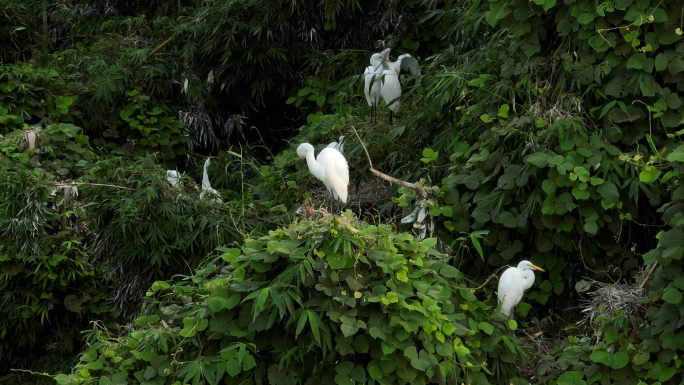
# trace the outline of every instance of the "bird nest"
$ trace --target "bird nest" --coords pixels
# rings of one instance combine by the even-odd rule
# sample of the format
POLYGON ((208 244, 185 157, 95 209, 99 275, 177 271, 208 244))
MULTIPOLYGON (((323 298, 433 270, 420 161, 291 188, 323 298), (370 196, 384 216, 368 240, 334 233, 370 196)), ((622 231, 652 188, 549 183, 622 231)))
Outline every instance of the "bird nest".
POLYGON ((612 317, 620 311, 626 316, 634 315, 638 318, 643 318, 646 309, 643 302, 645 291, 643 288, 628 284, 612 284, 589 280, 588 283, 599 288, 596 290, 587 294, 591 297, 582 301, 582 312, 586 314, 579 324, 586 324, 588 325, 602 322, 597 318, 601 316, 612 317))
MULTIPOLYGON (((389 183, 379 179, 374 178, 360 183, 358 190, 351 184, 348 189, 349 193, 347 202, 342 209, 348 208, 358 213, 365 211, 370 211, 374 209, 378 209, 381 205, 385 204, 391 197, 390 191, 391 187, 389 183)), ((331 193, 324 187, 316 187, 312 189, 313 196, 314 200, 319 201, 324 206, 333 207, 333 202, 335 207, 339 207, 340 201, 335 202, 331 193)))

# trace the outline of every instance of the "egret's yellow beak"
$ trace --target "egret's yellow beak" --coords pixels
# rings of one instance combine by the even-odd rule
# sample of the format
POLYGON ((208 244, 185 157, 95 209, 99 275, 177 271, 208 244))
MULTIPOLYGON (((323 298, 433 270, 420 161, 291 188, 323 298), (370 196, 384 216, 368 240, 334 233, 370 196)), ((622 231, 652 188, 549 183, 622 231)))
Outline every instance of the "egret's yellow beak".
POLYGON ((395 71, 397 74, 398 76, 399 74, 399 70, 397 69, 395 69, 395 71))
POLYGON ((528 263, 528 266, 536 270, 543 272, 545 272, 545 270, 535 265, 530 263, 529 265, 528 263))

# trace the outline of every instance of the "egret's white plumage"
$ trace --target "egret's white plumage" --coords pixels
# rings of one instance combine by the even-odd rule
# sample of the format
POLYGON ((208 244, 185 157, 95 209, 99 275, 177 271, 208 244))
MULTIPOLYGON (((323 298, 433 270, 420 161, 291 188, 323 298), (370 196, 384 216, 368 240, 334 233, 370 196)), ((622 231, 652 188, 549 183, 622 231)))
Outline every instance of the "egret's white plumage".
POLYGON ((180 183, 181 175, 177 170, 167 170, 167 176, 166 178, 169 183, 172 187, 178 188, 180 187, 180 183))
POLYGON ((343 135, 339 137, 338 142, 332 142, 329 144, 328 144, 327 148, 332 148, 336 149, 341 153, 343 154, 344 146, 344 139, 345 137, 343 135))
POLYGON ((347 162, 341 152, 335 149, 327 147, 320 151, 317 158, 314 157, 314 149, 312 145, 308 143, 301 143, 297 149, 297 154, 306 159, 309 170, 317 179, 321 180, 324 184, 332 193, 334 198, 346 203, 348 194, 347 192, 349 181, 349 172, 347 162))
POLYGON ((374 117, 375 115, 375 123, 377 123, 377 107, 380 101, 381 85, 381 79, 383 71, 386 67, 383 63, 388 62, 390 49, 388 48, 381 52, 373 54, 370 59, 370 66, 366 67, 364 74, 364 91, 368 104, 371 108, 371 114, 370 123, 373 124, 374 117))
POLYGON ((218 203, 222 203, 222 200, 218 191, 212 188, 210 183, 207 169, 210 163, 209 157, 204 164, 202 184, 202 190, 200 194, 200 200, 208 193, 211 197, 211 201, 218 203))
POLYGON ((393 114, 399 111, 399 99, 402 93, 401 85, 399 80, 399 76, 402 72, 417 75, 421 74, 418 61, 409 54, 400 55, 397 60, 393 62, 389 61, 390 48, 378 53, 373 54, 370 60, 371 66, 367 67, 364 73, 365 85, 364 90, 368 104, 371 106, 371 117, 370 121, 373 125, 374 116, 377 123, 377 107, 380 97, 384 100, 390 110, 389 124, 393 123, 393 114))
POLYGON ((390 123, 392 123, 392 113, 398 112, 399 108, 399 99, 402 92, 399 80, 399 72, 396 70, 384 70, 382 78, 381 95, 390 110, 390 123))
POLYGON ((543 272, 544 270, 535 265, 530 262, 525 260, 520 262, 517 267, 511 267, 505 270, 499 279, 498 292, 498 301, 502 302, 501 309, 501 313, 512 319, 514 307, 521 301, 524 291, 530 288, 533 284, 535 280, 535 275, 533 269, 538 270, 543 272))
POLYGON ((421 75, 418 61, 409 54, 401 54, 396 61, 392 62, 388 61, 384 63, 385 69, 392 70, 399 73, 409 73, 412 75, 421 75))

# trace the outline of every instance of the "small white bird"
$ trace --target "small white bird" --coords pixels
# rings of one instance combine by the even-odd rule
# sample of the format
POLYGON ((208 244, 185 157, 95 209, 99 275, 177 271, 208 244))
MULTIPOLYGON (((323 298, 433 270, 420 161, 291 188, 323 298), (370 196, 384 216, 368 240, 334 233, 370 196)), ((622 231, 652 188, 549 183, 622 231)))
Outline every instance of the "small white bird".
POLYGON ((504 271, 500 278, 498 288, 498 301, 502 303, 500 312, 512 320, 514 312, 514 308, 522 299, 524 291, 530 288, 533 284, 535 280, 535 275, 533 269, 544 272, 544 270, 528 261, 524 260, 519 263, 517 267, 510 267, 504 271))
POLYGON ((336 149, 341 153, 343 154, 344 146, 344 139, 345 137, 343 135, 339 137, 338 142, 332 142, 329 144, 328 144, 327 148, 332 148, 336 149))
POLYGON ((212 188, 209 179, 207 170, 210 163, 209 157, 204 164, 202 184, 202 190, 200 194, 200 200, 207 194, 211 194, 211 201, 218 203, 222 203, 222 200, 218 191, 212 188))
POLYGON ((177 170, 167 170, 167 176, 166 178, 169 183, 172 187, 178 188, 180 187, 180 183, 181 175, 177 170))
POLYGON ((340 151, 327 147, 320 151, 317 158, 314 157, 314 149, 312 145, 308 143, 303 143, 298 146, 297 151, 298 156, 306 158, 307 164, 310 172, 318 179, 322 181, 327 188, 332 194, 335 199, 339 199, 341 202, 346 203, 348 194, 349 174, 347 161, 340 151))
POLYGON ((377 124, 377 107, 380 101, 381 85, 381 79, 383 70, 387 68, 384 63, 389 61, 389 55, 390 49, 388 48, 379 53, 373 54, 370 59, 370 66, 366 67, 364 74, 364 91, 368 104, 371 108, 370 124, 377 124))

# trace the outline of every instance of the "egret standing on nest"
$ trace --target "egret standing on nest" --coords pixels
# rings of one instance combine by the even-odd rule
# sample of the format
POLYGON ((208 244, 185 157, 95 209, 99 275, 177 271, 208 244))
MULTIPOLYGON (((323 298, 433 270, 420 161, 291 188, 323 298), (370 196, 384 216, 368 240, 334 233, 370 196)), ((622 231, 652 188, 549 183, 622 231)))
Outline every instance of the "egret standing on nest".
POLYGON ((341 152, 336 149, 327 147, 320 151, 317 158, 314 157, 314 149, 312 145, 308 143, 301 143, 297 149, 298 156, 306 158, 307 163, 309 170, 315 177, 323 182, 326 187, 332 194, 335 199, 339 199, 342 203, 346 203, 348 194, 349 172, 347 162, 341 152))
POLYGON ((532 269, 544 272, 544 270, 528 261, 524 260, 519 263, 517 267, 510 267, 504 271, 500 278, 498 288, 498 301, 501 302, 501 313, 505 315, 510 319, 513 319, 514 308, 522 299, 524 291, 530 288, 533 284, 535 280, 535 275, 532 269))

